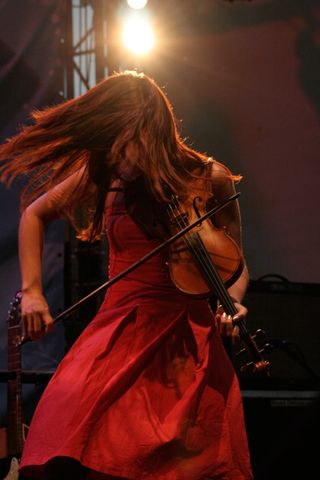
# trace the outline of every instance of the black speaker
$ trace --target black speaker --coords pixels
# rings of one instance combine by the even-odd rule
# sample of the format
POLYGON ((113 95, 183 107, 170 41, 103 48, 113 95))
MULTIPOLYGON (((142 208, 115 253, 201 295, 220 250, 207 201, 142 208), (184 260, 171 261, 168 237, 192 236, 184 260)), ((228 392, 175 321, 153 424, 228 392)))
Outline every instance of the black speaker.
POLYGON ((252 466, 255 480, 299 480, 316 478, 318 469, 318 442, 313 439, 318 437, 320 425, 320 401, 315 392, 299 391, 278 391, 263 392, 250 391, 244 392, 244 408, 252 466))
MULTIPOLYGON (((267 383, 272 383, 274 387, 284 388, 291 387, 319 389, 320 383, 320 284, 297 283, 291 282, 278 275, 267 275, 258 280, 250 281, 246 296, 242 302, 248 307, 247 328, 252 335, 259 329, 265 332, 265 339, 269 347, 270 353, 263 353, 264 358, 270 362, 270 378, 267 383)), ((245 386, 252 387, 263 381, 258 375, 253 376, 241 370, 241 357, 237 357, 236 364, 239 374, 240 381, 245 386)), ((263 337, 257 335, 256 342, 258 346, 264 346, 263 337)))

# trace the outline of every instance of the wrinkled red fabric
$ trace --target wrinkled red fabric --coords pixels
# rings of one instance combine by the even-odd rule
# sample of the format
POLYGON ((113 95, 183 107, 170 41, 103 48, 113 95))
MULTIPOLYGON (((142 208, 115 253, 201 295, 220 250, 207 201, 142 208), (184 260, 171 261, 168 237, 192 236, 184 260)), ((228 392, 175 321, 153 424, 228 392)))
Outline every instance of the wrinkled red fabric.
MULTIPOLYGON (((72 457, 91 469, 88 478, 109 479, 109 475, 137 480, 194 480, 207 479, 248 480, 252 478, 241 396, 236 375, 214 324, 214 317, 207 301, 197 299, 178 290, 171 280, 166 262, 167 251, 152 258, 110 288, 98 313, 65 356, 43 394, 34 414, 24 449, 20 469, 21 473, 38 479, 47 462, 57 457, 72 457)), ((110 279, 158 245, 159 241, 150 241, 129 216, 121 202, 108 210, 107 230, 110 250, 109 269, 110 279)))

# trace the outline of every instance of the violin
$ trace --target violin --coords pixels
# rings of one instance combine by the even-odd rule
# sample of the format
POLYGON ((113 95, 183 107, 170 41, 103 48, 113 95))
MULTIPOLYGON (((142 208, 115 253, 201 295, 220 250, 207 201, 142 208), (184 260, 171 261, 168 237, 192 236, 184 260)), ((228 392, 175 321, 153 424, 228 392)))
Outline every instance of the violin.
MULTIPOLYGON (((184 292, 201 297, 206 297, 215 294, 226 313, 234 317, 238 312, 230 295, 227 288, 237 280, 241 274, 244 264, 240 248, 227 232, 225 228, 216 228, 209 219, 205 219, 189 232, 171 246, 169 253, 169 268, 171 277, 176 286, 184 292)), ((176 231, 185 229, 187 225, 202 217, 205 203, 202 197, 196 196, 187 203, 186 207, 181 205, 177 195, 172 195, 171 201, 168 206, 168 212, 171 228, 176 231)), ((265 348, 259 348, 255 341, 256 335, 251 335, 247 329, 244 318, 235 322, 239 329, 239 333, 245 349, 252 359, 242 367, 240 371, 250 370, 254 373, 261 373, 269 375, 270 362, 264 359, 262 355, 265 348)))

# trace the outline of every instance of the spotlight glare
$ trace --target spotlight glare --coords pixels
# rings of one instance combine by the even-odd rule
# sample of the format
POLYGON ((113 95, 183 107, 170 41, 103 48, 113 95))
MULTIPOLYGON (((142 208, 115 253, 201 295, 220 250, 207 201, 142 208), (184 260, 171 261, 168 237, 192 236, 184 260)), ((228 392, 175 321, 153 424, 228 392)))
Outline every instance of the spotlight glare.
POLYGON ((141 9, 145 7, 148 1, 149 0, 127 0, 128 5, 132 8, 135 9, 141 9))
POLYGON ((149 22, 141 18, 137 18, 133 17, 133 18, 127 20, 124 25, 123 34, 123 39, 124 43, 129 50, 138 55, 142 55, 147 53, 153 48, 154 44, 154 34, 151 26, 149 22))

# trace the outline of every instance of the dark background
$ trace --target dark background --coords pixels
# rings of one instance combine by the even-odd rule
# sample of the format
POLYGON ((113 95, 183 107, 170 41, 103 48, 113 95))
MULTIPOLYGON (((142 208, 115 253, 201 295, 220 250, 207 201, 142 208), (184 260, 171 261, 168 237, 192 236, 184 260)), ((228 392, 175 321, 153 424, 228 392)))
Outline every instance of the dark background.
MULTIPOLYGON (((17 132, 22 123, 28 122, 31 110, 59 102, 63 97, 63 71, 65 51, 60 47, 65 28, 65 11, 64 2, 54 0, 32 1, 0 1, 0 135, 1 141, 17 132)), ((7 318, 10 302, 20 286, 20 278, 17 253, 17 234, 19 215, 19 200, 18 196, 23 180, 15 182, 10 190, 1 184, 0 191, 0 206, 1 218, 0 243, 0 369, 7 369, 7 318)), ((46 233, 46 244, 44 250, 44 288, 54 315, 63 309, 64 303, 63 271, 64 267, 64 226, 59 222, 54 222, 46 233)), ((58 325, 55 331, 39 342, 25 345, 22 349, 22 369, 43 370, 54 370, 64 353, 64 334, 62 325, 58 325)), ((23 388, 26 418, 30 418, 42 385, 25 384, 23 388)), ((0 383, 0 425, 4 425, 6 409, 6 383, 0 383)))
MULTIPOLYGON (((316 0, 260 0, 227 2, 222 0, 149 0, 149 7, 162 40, 153 54, 138 65, 165 89, 181 122, 182 134, 194 148, 215 157, 244 177, 239 186, 244 248, 251 278, 251 285, 246 300, 249 307, 249 325, 253 328, 264 327, 271 338, 288 342, 276 349, 272 367, 274 383, 261 385, 257 379, 249 379, 245 389, 261 391, 260 398, 245 396, 245 406, 254 465, 259 479, 303 478, 302 465, 309 468, 312 463, 312 447, 308 442, 310 434, 319 425, 318 404, 311 402, 309 392, 318 389, 318 383, 312 372, 320 373, 319 283, 320 275, 318 194, 320 138, 320 2, 316 0), (294 388, 304 395, 293 398, 285 395, 294 388), (296 463, 298 448, 303 462, 296 463), (275 395, 271 398, 264 394, 265 389, 275 395)), ((61 0, 1 0, 0 5, 0 141, 13 134, 27 120, 32 109, 60 102, 63 98, 65 51, 63 42, 66 26, 65 10, 66 2, 61 0)), ((6 369, 7 341, 7 311, 12 297, 20 285, 17 251, 18 203, 19 181, 9 190, 0 185, 1 230, 0 234, 0 369, 6 369)), ((54 316, 64 308, 65 225, 57 221, 49 228, 44 255, 44 287, 54 316)), ((63 325, 59 325, 51 335, 36 343, 23 347, 23 368, 54 370, 65 352, 63 325)), ((24 385, 25 414, 29 421, 43 385, 24 385)), ((6 387, 3 382, 0 386, 1 401, 0 426, 5 424, 6 387)), ((130 58, 120 50, 121 68, 131 67, 130 58)))

